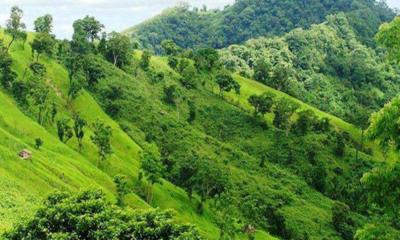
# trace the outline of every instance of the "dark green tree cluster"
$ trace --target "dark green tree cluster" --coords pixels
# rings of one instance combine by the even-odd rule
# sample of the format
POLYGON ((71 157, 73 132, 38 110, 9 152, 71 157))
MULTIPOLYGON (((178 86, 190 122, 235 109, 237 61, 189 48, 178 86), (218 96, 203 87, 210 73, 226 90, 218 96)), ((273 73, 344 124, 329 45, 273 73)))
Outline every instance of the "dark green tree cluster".
POLYGON ((198 240, 202 239, 194 226, 175 223, 170 212, 166 211, 153 210, 142 212, 122 209, 109 203, 106 199, 105 194, 100 191, 91 190, 76 194, 60 193, 53 194, 48 197, 41 208, 36 213, 34 217, 26 222, 19 225, 4 234, 3 238, 9 240, 32 239, 52 240, 55 239, 72 239, 91 240, 128 239, 136 238, 145 239, 175 239, 198 240))
MULTIPOLYGON (((297 98, 360 126, 359 116, 367 117, 370 113, 379 109, 383 103, 389 100, 396 95, 399 88, 396 78, 397 68, 379 56, 379 51, 364 45, 357 39, 357 35, 352 29, 348 18, 342 13, 328 16, 324 24, 314 25, 307 29, 296 29, 280 37, 252 39, 241 45, 233 45, 222 51, 220 60, 224 66, 245 76, 250 77, 278 90, 285 92, 297 98), (377 89, 384 94, 380 95, 376 93, 377 89)), ((378 35, 379 40, 385 38, 378 35)), ((396 35, 389 38, 396 39, 396 35)))
POLYGON ((395 16, 395 12, 383 2, 372 0, 333 0, 317 1, 305 3, 299 0, 285 0, 281 1, 267 0, 238 0, 233 5, 220 10, 201 11, 197 8, 192 9, 187 5, 182 5, 167 10, 160 16, 137 26, 129 31, 134 39, 138 39, 144 48, 151 49, 158 53, 162 52, 163 40, 170 39, 183 48, 196 48, 208 46, 215 48, 223 48, 233 44, 241 43, 249 39, 264 36, 282 35, 296 28, 307 28, 314 24, 322 23, 327 15, 344 12, 349 19, 351 26, 355 31, 361 41, 369 45, 374 45, 373 37, 381 24, 390 20, 395 16))

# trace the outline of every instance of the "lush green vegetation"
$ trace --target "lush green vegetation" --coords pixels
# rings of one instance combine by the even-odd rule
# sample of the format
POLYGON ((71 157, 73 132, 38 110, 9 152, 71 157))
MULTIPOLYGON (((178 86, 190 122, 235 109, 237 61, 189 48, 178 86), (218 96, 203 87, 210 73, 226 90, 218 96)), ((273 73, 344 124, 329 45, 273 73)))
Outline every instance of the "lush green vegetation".
MULTIPOLYGON (((148 51, 139 51, 129 38, 118 33, 102 33, 104 25, 91 16, 75 21, 72 40, 58 41, 52 34, 52 16, 46 15, 35 20, 35 33, 26 33, 21 19, 23 11, 16 7, 12 11, 6 29, 0 33, 0 162, 0 196, 4 199, 0 205, 0 231, 5 239, 128 239, 138 236, 148 239, 330 239, 344 240, 393 239, 399 236, 398 201, 398 175, 400 171, 397 162, 382 161, 398 155, 399 98, 372 116, 370 128, 364 133, 369 112, 377 110, 398 91, 398 74, 396 65, 386 61, 386 49, 397 49, 391 29, 397 29, 398 19, 382 27, 377 37, 379 50, 366 47, 358 40, 366 36, 354 32, 345 14, 332 15, 322 24, 314 25, 308 30, 298 29, 279 37, 257 39, 219 51, 211 48, 183 49, 170 39, 159 44, 166 56, 154 56, 148 51), (29 156, 24 160, 17 156, 22 149, 29 156), (45 197, 56 189, 67 193, 52 194, 41 204, 45 197), (337 116, 351 120, 363 129, 355 127, 337 116), (78 193, 82 188, 99 189, 78 193)), ((218 14, 202 11, 202 18, 218 14)), ((321 16, 305 12, 318 20, 321 16)), ((394 61, 398 55, 388 55, 394 61)), ((381 5, 370 5, 384 10, 381 5)), ((238 1, 236 7, 246 2, 238 1)))
POLYGON ((365 46, 357 40, 356 35, 352 30, 348 20, 344 14, 328 16, 325 23, 313 26, 307 30, 297 29, 281 37, 271 38, 262 38, 248 41, 243 45, 233 45, 222 51, 222 60, 226 67, 244 76, 251 76, 255 79, 269 86, 284 92, 353 123, 363 128, 366 127, 368 118, 371 113, 376 111, 397 94, 399 89, 398 66, 390 64, 374 50, 365 46))
POLYGON ((163 14, 125 31, 137 39, 144 48, 151 48, 160 54, 162 40, 171 39, 181 47, 186 48, 208 47, 223 48, 233 44, 241 43, 249 39, 264 36, 271 36, 284 34, 296 28, 307 28, 313 24, 323 22, 328 15, 341 12, 345 12, 350 24, 357 34, 357 39, 369 45, 374 45, 373 37, 382 23, 391 20, 395 15, 393 11, 387 7, 385 3, 372 0, 343 0, 313 1, 307 2, 296 0, 275 1, 271 0, 238 0, 232 6, 228 6, 222 10, 208 10, 204 8, 200 9, 196 8, 192 9, 184 4, 178 7, 166 10, 163 14))

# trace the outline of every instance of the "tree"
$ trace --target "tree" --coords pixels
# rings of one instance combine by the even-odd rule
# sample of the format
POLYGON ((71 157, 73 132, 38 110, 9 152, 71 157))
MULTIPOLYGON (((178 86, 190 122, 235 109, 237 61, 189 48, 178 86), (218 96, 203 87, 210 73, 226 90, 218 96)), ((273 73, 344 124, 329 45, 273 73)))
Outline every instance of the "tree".
POLYGON ((361 182, 364 187, 368 197, 368 202, 369 206, 374 206, 378 213, 382 213, 387 216, 381 216, 377 219, 380 223, 384 223, 387 225, 391 225, 396 228, 400 230, 400 217, 399 213, 400 209, 398 202, 400 198, 400 164, 396 162, 393 166, 387 165, 386 166, 378 167, 367 173, 362 177, 361 182))
POLYGON ((391 227, 381 223, 376 223, 372 224, 367 224, 362 228, 358 230, 357 231, 355 235, 355 240, 399 240, 400 238, 400 232, 391 227))
POLYGON ((85 77, 87 84, 84 85, 88 85, 93 88, 98 82, 106 77, 106 75, 103 64, 99 59, 97 56, 91 54, 84 56, 82 67, 83 73, 85 77))
POLYGON ((36 138, 35 141, 35 147, 38 151, 40 149, 43 144, 43 140, 40 138, 36 138))
POLYGON ((57 126, 57 133, 60 140, 61 141, 64 143, 68 142, 73 136, 73 132, 72 129, 69 124, 70 119, 64 118, 59 120, 58 120, 56 124, 57 126))
POLYGON ((139 211, 123 209, 108 202, 105 194, 98 190, 91 190, 74 194, 57 192, 48 196, 41 207, 37 211, 33 217, 17 225, 11 230, 6 232, 2 237, 6 240, 35 239, 48 240, 61 240, 71 239, 90 240, 131 239, 135 236, 140 236, 140 239, 172 239, 201 240, 202 238, 194 226, 176 223, 171 212, 157 210, 139 211))
POLYGON ((334 148, 334 152, 336 156, 343 157, 345 152, 345 147, 346 147, 345 143, 345 139, 342 133, 336 133, 335 143, 334 148))
POLYGON ((343 203, 339 202, 335 202, 333 206, 332 207, 332 223, 334 227, 340 234, 345 240, 352 240, 355 232, 353 220, 351 219, 350 212, 350 208, 346 205, 343 203))
POLYGON ((160 184, 163 182, 161 181, 163 170, 163 166, 161 162, 161 159, 160 154, 156 146, 155 145, 151 145, 144 151, 142 159, 141 168, 142 169, 147 180, 150 184, 150 186, 148 189, 146 201, 151 204, 152 201, 153 189, 154 184, 160 184))
POLYGON ((109 34, 108 39, 106 42, 105 52, 105 56, 107 60, 111 62, 116 66, 120 68, 128 64, 130 60, 132 52, 132 44, 130 39, 128 36, 115 32, 113 32, 109 34))
POLYGON ((6 51, 8 51, 13 43, 17 40, 19 39, 23 39, 26 35, 25 31, 26 25, 22 22, 23 12, 19 7, 15 6, 14 5, 11 9, 11 11, 10 18, 7 20, 5 32, 10 35, 11 35, 11 40, 8 45, 6 49, 6 51))
POLYGON ((51 34, 53 26, 53 18, 50 14, 46 14, 46 15, 39 17, 34 21, 34 30, 39 33, 51 34))
POLYGON ((203 212, 203 205, 206 200, 214 197, 224 192, 228 187, 229 181, 228 174, 228 170, 223 168, 215 163, 208 159, 199 159, 199 166, 197 174, 193 177, 193 181, 194 189, 199 195, 201 199, 201 201, 198 208, 199 212, 203 212))
POLYGON ((254 114, 256 117, 259 113, 262 117, 263 116, 267 113, 270 112, 274 103, 274 99, 275 95, 270 93, 265 93, 261 95, 252 95, 248 98, 248 102, 254 107, 254 114))
POLYGON ((75 113, 73 117, 74 123, 74 133, 76 138, 77 138, 79 150, 80 152, 82 149, 83 143, 83 139, 85 135, 84 128, 87 124, 86 120, 82 119, 78 113, 75 113))
POLYGON ((128 192, 128 181, 126 176, 124 175, 116 175, 114 178, 114 182, 116 186, 117 190, 117 205, 119 206, 123 206, 124 204, 124 197, 128 192))
POLYGON ((106 125, 102 122, 101 121, 97 121, 92 125, 93 129, 93 134, 91 137, 92 142, 97 146, 99 158, 97 162, 97 166, 99 166, 100 162, 104 162, 112 153, 111 141, 112 131, 111 127, 106 125))
POLYGON ((378 141, 380 145, 384 152, 387 152, 391 146, 398 151, 400 150, 400 137, 399 133, 400 125, 400 97, 395 97, 391 102, 387 104, 378 112, 373 114, 370 120, 371 124, 367 130, 367 135, 370 139, 378 141))
POLYGON ((94 46, 93 45, 94 40, 99 39, 99 35, 104 27, 101 23, 93 17, 87 16, 82 19, 76 20, 73 24, 74 31, 72 39, 73 50, 78 53, 83 54, 81 53, 86 53, 92 50, 94 46))
POLYGON ((306 135, 309 131, 313 130, 316 125, 317 125, 318 121, 317 117, 313 111, 309 109, 298 112, 297 115, 298 115, 297 120, 292 126, 294 132, 299 135, 302 136, 306 135))
POLYGON ((239 232, 240 231, 238 221, 235 210, 235 207, 237 203, 232 195, 228 192, 224 192, 217 198, 212 206, 216 216, 216 223, 219 228, 220 232, 219 240, 227 240, 234 239, 239 232))
POLYGON ((30 96, 32 100, 33 105, 37 107, 38 111, 37 112, 37 120, 39 124, 43 125, 47 117, 47 114, 49 110, 51 101, 50 94, 50 90, 48 86, 41 81, 43 80, 38 77, 35 77, 32 81, 33 83, 31 87, 30 96))
POLYGON ((183 50, 178 46, 177 46, 173 40, 165 40, 163 41, 162 41, 161 45, 163 49, 165 54, 169 56, 175 56, 183 50))
POLYGON ((180 96, 180 92, 177 86, 177 85, 172 84, 174 85, 172 85, 165 87, 164 88, 164 101, 169 104, 174 105, 178 105, 178 103, 180 96))
POLYGON ((17 76, 15 72, 13 72, 11 68, 13 61, 6 48, 5 48, 2 40, 0 40, 0 78, 2 86, 7 89, 11 89, 12 88, 17 76))
POLYGON ((277 101, 273 110, 274 116, 275 114, 273 122, 274 126, 280 129, 286 130, 289 128, 290 124, 290 120, 292 116, 298 108, 297 104, 290 101, 285 98, 282 98, 277 101))
POLYGON ((212 48, 202 48, 195 51, 194 56, 195 65, 198 71, 205 71, 209 72, 214 69, 218 68, 219 59, 219 55, 218 51, 212 48))
POLYGON ((143 70, 147 71, 149 69, 150 65, 151 55, 149 51, 144 51, 142 54, 141 60, 140 61, 140 65, 143 70))
POLYGON ((237 94, 240 94, 240 87, 239 83, 234 80, 231 74, 227 71, 222 71, 218 73, 216 77, 216 83, 218 84, 219 88, 219 95, 222 96, 224 92, 229 92, 234 89, 237 94))
POLYGON ((390 58, 391 59, 397 62, 400 62, 400 43, 398 40, 400 37, 400 17, 396 17, 393 21, 389 23, 385 23, 380 27, 379 31, 376 36, 376 40, 378 44, 386 48, 390 58))
POLYGON ((189 114, 188 121, 189 123, 193 123, 196 118, 197 112, 196 106, 194 101, 188 101, 189 114))
POLYGON ((32 50, 32 55, 34 56, 36 52, 36 62, 38 62, 41 54, 45 54, 52 55, 56 42, 53 36, 47 33, 38 33, 31 44, 32 50))

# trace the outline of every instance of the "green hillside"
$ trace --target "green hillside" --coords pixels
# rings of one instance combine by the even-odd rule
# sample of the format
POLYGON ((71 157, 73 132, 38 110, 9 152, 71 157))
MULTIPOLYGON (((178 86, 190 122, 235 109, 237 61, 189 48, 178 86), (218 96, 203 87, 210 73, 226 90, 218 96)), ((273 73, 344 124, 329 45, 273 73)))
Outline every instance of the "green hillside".
POLYGON ((379 51, 365 46, 356 39, 357 35, 351 28, 347 17, 343 14, 328 16, 326 22, 311 26, 308 30, 298 29, 294 30, 281 37, 252 39, 241 45, 233 45, 221 51, 223 64, 243 76, 250 76, 262 83, 285 92, 292 96, 361 127, 366 128, 369 115, 378 110, 398 93, 399 84, 398 71, 398 66, 387 61, 379 55, 379 51))
MULTIPOLYGON (((354 32, 344 14, 329 16, 327 22, 311 26, 310 30, 297 29, 281 37, 257 39, 221 50, 207 49, 182 50, 172 40, 163 45, 166 56, 154 56, 148 51, 138 51, 127 36, 115 32, 99 37, 104 26, 94 18, 86 17, 75 22, 72 40, 58 40, 51 34, 51 20, 45 16, 35 21, 35 33, 24 32, 20 19, 21 10, 14 7, 6 30, 0 32, 0 194, 0 235, 6 239, 37 239, 50 240, 83 239, 87 240, 130 239, 134 238, 195 240, 208 239, 260 239, 305 240, 312 239, 347 240, 374 240, 379 238, 368 238, 370 232, 390 240, 397 235, 396 212, 391 210, 396 203, 397 183, 396 175, 385 175, 397 159, 397 103, 389 105, 373 117, 373 124, 367 132, 345 121, 343 117, 362 118, 357 124, 364 126, 370 111, 357 111, 359 106, 375 112, 398 91, 398 72, 395 64, 384 59, 385 49, 374 50, 363 45, 358 39, 364 36, 354 32), (330 88, 334 99, 329 102, 322 92, 330 88), (24 160, 18 154, 25 149, 33 155, 24 160), (383 204, 379 198, 387 196, 391 204, 383 204), (332 108, 346 110, 347 115, 338 114, 332 108), (160 210, 173 210, 173 219, 167 213, 160 210), (306 81, 307 77, 320 77, 315 81, 306 81), (105 200, 94 189, 104 191, 105 200), (344 65, 355 67, 347 72, 344 65), (258 65, 259 59, 269 61, 258 65), (381 142, 393 145, 386 148, 381 142), (383 160, 394 160, 389 164, 383 160)), ((382 10, 385 5, 375 5, 375 1, 364 1, 382 10)), ((208 18, 219 13, 201 12, 208 18)), ((313 11, 304 14, 320 19, 313 11)), ((227 11, 247 2, 239 1, 227 11)))
POLYGON ((312 1, 308 2, 288 0, 283 1, 261 0, 241 0, 235 2, 232 6, 228 6, 221 10, 192 9, 185 5, 166 10, 161 15, 124 31, 140 42, 144 48, 153 49, 158 53, 162 52, 161 42, 166 39, 171 39, 181 47, 186 48, 208 47, 223 48, 233 44, 237 44, 256 37, 281 35, 297 28, 307 28, 313 24, 322 23, 327 15, 343 12, 349 17, 351 25, 357 33, 357 37, 364 43, 371 45, 375 44, 372 38, 382 23, 391 20, 396 14, 382 2, 366 0, 338 1, 312 1))
MULTIPOLYGON (((93 188, 100 188, 108 193, 110 200, 114 199, 115 189, 113 178, 116 174, 122 173, 136 180, 140 163, 139 153, 141 148, 120 128, 118 124, 105 114, 93 98, 86 92, 82 92, 78 98, 72 103, 72 108, 90 122, 100 119, 113 128, 112 146, 114 153, 108 163, 100 169, 96 168, 97 153, 89 138, 84 139, 85 149, 79 154, 76 142, 72 141, 65 145, 58 140, 55 127, 50 125, 41 126, 33 119, 21 112, 16 102, 2 91, 1 96, 1 154, 1 180, 3 184, 1 191, 4 201, 1 208, 2 216, 0 223, 1 231, 8 229, 15 223, 31 215, 44 197, 55 190, 70 191, 93 188), (16 155, 25 147, 34 153, 31 161, 22 160, 16 155), (44 146, 40 151, 34 150, 34 139, 39 137, 43 140, 44 146)), ((153 206, 168 209, 175 209, 179 220, 183 222, 191 222, 203 227, 203 234, 212 240, 216 234, 217 228, 206 218, 200 217, 192 210, 188 199, 183 191, 167 182, 156 188, 153 206)), ((68 76, 66 70, 53 60, 47 58, 42 61, 48 69, 47 79, 57 94, 57 101, 60 113, 64 116, 71 115, 71 106, 67 106, 65 95, 68 85, 68 76)), ((19 44, 10 49, 14 60, 14 70, 20 75, 31 60, 31 49, 27 43, 24 48, 19 44)), ((133 193, 126 197, 130 207, 143 209, 151 207, 133 193)))

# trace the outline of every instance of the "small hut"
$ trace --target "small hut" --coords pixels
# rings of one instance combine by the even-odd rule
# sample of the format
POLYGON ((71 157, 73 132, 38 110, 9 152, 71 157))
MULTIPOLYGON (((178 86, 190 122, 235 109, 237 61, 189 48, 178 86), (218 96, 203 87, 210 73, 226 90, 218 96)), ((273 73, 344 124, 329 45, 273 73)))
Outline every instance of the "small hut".
POLYGON ((20 158, 26 160, 31 158, 32 156, 32 152, 26 149, 23 149, 18 155, 20 158))

